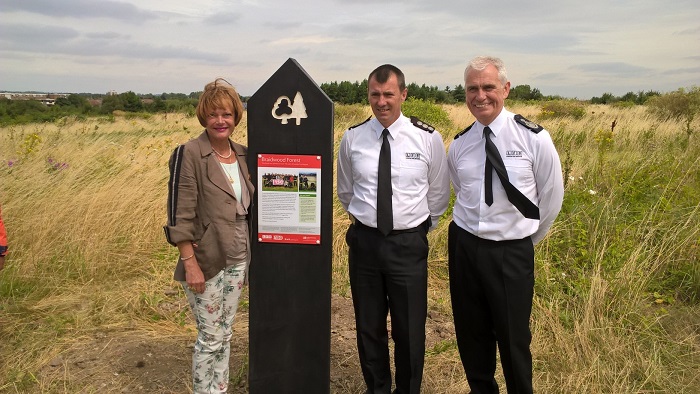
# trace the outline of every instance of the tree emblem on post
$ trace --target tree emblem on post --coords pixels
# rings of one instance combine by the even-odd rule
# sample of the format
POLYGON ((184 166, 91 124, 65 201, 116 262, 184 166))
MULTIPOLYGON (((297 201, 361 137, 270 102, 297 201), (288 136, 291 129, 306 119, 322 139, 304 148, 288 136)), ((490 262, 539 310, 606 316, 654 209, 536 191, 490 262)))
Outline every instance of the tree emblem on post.
POLYGON ((307 118, 306 108, 301 93, 297 92, 293 101, 286 96, 280 96, 276 101, 272 109, 272 116, 276 119, 280 119, 282 124, 288 124, 288 119, 292 118, 296 119, 296 126, 300 125, 302 118, 307 118))

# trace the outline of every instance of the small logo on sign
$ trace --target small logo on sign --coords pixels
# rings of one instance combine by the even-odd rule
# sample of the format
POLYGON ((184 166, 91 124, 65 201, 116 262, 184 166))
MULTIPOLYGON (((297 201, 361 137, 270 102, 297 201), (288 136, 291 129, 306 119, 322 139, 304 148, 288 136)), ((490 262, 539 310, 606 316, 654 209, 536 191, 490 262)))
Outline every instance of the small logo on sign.
POLYGON ((408 152, 406 153, 405 154, 405 158, 409 160, 420 160, 421 156, 421 154, 419 153, 412 153, 408 152))
POLYGON ((511 158, 521 158, 522 156, 522 151, 512 150, 507 150, 506 153, 506 157, 511 158))
POLYGON ((272 109, 272 116, 276 119, 281 120, 281 124, 288 124, 289 118, 296 119, 296 125, 300 125, 301 119, 303 118, 307 118, 306 108, 304 104, 303 98, 300 92, 297 92, 293 101, 286 96, 280 96, 276 101, 272 109))

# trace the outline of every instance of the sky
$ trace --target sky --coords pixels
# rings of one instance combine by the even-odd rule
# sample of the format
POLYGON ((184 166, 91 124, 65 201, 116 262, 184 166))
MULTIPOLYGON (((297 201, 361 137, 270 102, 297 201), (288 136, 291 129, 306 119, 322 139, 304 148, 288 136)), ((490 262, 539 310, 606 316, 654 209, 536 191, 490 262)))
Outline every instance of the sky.
POLYGON ((609 93, 616 95, 649 90, 664 92, 700 85, 700 0, 542 0, 535 2, 516 0, 491 1, 449 0, 176 0, 3 0, 0 6, 0 90, 66 93, 105 93, 109 91, 144 93, 188 93, 202 90, 205 84, 220 76, 229 80, 243 96, 253 95, 289 58, 294 58, 317 84, 336 81, 362 81, 378 65, 389 63, 401 68, 408 82, 443 88, 464 85, 463 72, 468 60, 479 55, 493 55, 504 60, 512 86, 529 85, 547 95, 584 99, 609 93))

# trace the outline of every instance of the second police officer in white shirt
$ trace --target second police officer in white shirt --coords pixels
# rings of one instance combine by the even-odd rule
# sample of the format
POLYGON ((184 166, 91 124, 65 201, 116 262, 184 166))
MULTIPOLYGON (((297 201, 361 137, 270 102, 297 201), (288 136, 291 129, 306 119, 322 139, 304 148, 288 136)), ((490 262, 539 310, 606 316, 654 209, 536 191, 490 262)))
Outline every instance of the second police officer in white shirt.
POLYGON ((362 370, 368 393, 390 394, 392 382, 389 361, 387 313, 391 313, 392 336, 395 346, 396 393, 419 393, 422 380, 425 346, 425 324, 427 312, 427 264, 428 248, 427 233, 431 225, 436 226, 439 218, 446 210, 450 195, 449 179, 444 145, 441 135, 430 126, 415 118, 407 118, 401 111, 401 106, 407 95, 404 74, 393 65, 383 65, 374 70, 368 77, 368 98, 375 117, 347 130, 341 141, 338 155, 337 188, 339 200, 353 221, 346 235, 349 251, 350 282, 355 312, 358 348, 362 370), (388 184, 392 211, 389 226, 384 232, 379 230, 382 226, 378 221, 378 184, 388 184), (382 181, 378 164, 385 128, 387 142, 390 146, 390 181, 382 181))

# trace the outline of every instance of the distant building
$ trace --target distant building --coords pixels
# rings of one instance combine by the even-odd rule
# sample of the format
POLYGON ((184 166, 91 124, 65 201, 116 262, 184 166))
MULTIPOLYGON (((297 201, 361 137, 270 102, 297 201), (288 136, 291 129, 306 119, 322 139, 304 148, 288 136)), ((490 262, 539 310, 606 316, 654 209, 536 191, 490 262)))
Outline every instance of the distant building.
POLYGON ((0 96, 2 96, 7 99, 14 100, 34 100, 39 101, 45 105, 50 106, 54 105, 57 98, 70 96, 68 93, 37 93, 15 92, 0 92, 0 96))

